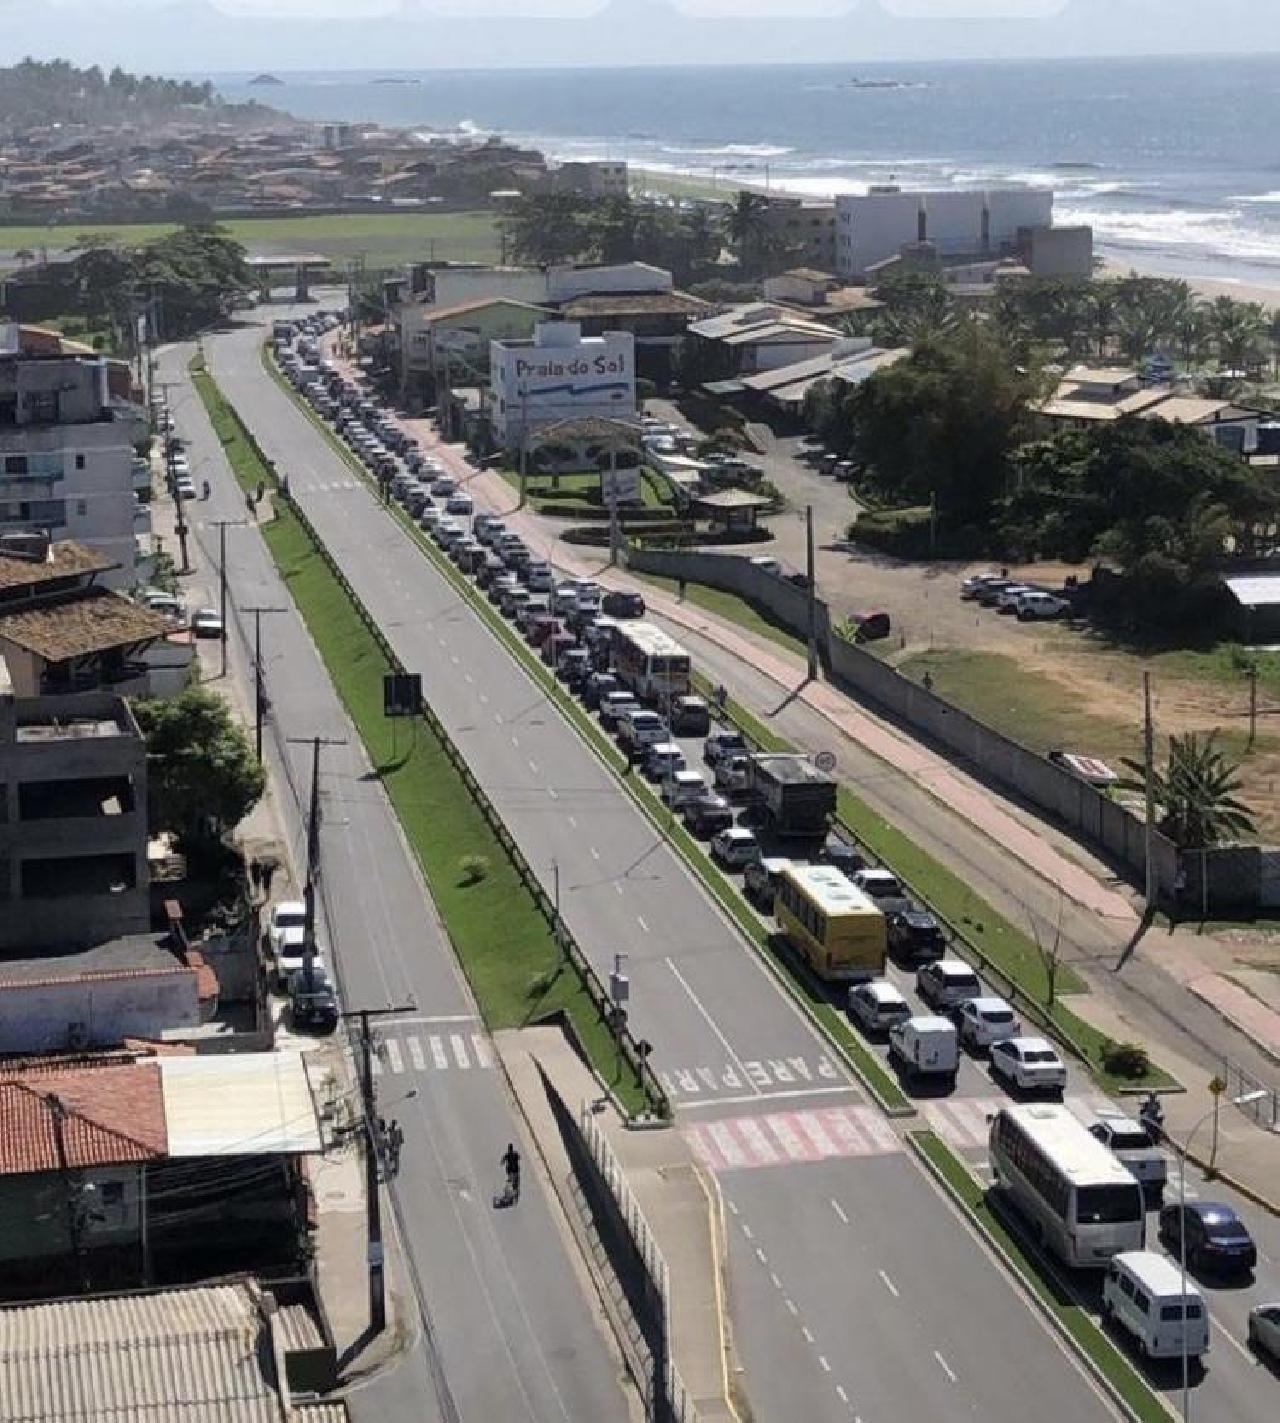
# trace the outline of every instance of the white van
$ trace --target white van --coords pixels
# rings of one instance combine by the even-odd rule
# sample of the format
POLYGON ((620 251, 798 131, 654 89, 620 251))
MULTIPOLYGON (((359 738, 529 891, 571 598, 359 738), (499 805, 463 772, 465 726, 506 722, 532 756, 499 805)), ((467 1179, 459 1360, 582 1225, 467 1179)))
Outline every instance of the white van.
POLYGON ((1134 1338, 1140 1353, 1150 1359, 1181 1358, 1185 1328, 1187 1353, 1194 1358, 1209 1352, 1209 1316, 1200 1290, 1188 1279, 1184 1293, 1179 1269, 1167 1258, 1151 1251, 1128 1251, 1112 1256, 1104 1283, 1102 1309, 1104 1319, 1116 1322, 1134 1338))
POLYGON ((943 1017, 919 1015, 895 1022, 889 1029, 889 1055, 907 1077, 954 1085, 959 1067, 959 1052, 957 1031, 953 1023, 943 1017))

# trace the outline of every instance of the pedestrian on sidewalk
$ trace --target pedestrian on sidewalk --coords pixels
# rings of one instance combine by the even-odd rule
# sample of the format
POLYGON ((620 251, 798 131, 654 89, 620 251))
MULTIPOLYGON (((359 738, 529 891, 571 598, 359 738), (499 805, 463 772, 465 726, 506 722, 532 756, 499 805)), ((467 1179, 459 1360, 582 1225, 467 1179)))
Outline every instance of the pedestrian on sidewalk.
POLYGON ((680 577, 678 581, 678 598, 681 603, 685 602, 686 596, 687 581, 684 577, 680 577))

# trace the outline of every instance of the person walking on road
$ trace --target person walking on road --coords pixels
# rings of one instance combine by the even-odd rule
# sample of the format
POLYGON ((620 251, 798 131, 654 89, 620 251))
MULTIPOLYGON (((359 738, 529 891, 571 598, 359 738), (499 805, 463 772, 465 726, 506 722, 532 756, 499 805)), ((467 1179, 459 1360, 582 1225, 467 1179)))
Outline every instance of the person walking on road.
POLYGON ((501 1159, 506 1175, 507 1185, 506 1198, 507 1204, 513 1204, 518 1201, 520 1192, 520 1155, 513 1143, 509 1143, 507 1148, 501 1159))

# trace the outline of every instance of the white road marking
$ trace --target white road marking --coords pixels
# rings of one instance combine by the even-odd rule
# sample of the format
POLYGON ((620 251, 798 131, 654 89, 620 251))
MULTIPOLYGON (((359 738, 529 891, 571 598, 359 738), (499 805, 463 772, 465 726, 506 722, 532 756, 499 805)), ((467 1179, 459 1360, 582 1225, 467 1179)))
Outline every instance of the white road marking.
POLYGON ((884 1270, 880 1269, 878 1273, 885 1286, 895 1298, 900 1297, 900 1293, 897 1287, 884 1270))
POLYGON ((934 1357, 952 1384, 957 1383, 957 1377, 953 1370, 944 1357, 938 1351, 934 1351, 934 1357))
POLYGON ((452 1034, 450 1039, 455 1059, 459 1068, 466 1069, 471 1066, 464 1038, 458 1034, 452 1034))
POLYGON ((841 1401, 847 1405, 848 1405, 849 1401, 847 1393, 843 1385, 836 1385, 836 1392, 841 1401))
POLYGON ((754 1235, 752 1229, 744 1220, 741 1226, 744 1236, 749 1240, 754 1240, 754 1235))
POLYGON ((590 847, 590 852, 594 860, 599 861, 601 857, 599 851, 594 846, 590 847))
POLYGON ((540 772, 537 763, 531 759, 527 762, 532 773, 536 775, 540 772))
POLYGON ((732 1200, 728 1200, 727 1204, 730 1211, 733 1215, 737 1216, 739 1212, 737 1205, 732 1200))
MULTIPOLYGON (((715 1035, 725 1050, 734 1066, 749 1080, 749 1076, 740 1058, 713 1018, 693 991, 672 959, 668 956, 665 960, 670 970, 681 985, 699 1013, 715 1035)), ((752 1095, 758 1098, 761 1094, 757 1088, 752 1095)))
POLYGON ((824 1372, 829 1373, 831 1372, 831 1367, 826 1357, 820 1354, 818 1361, 824 1372))
POLYGON ((620 898, 625 893, 621 883, 615 881, 614 886, 615 892, 620 898))
POLYGON ((768 1262, 765 1252, 757 1245, 755 1252, 758 1259, 762 1265, 767 1266, 768 1262))
POLYGON ((482 705, 487 705, 489 700, 487 694, 483 693, 478 693, 479 700, 482 705))
POLYGON ((781 1290, 782 1286, 781 1282, 776 1273, 771 1272, 770 1278, 775 1288, 781 1290))
POLYGON ((518 739, 513 733, 510 738, 512 746, 518 748, 519 744, 518 739))
POLYGON ((478 1020, 475 1014, 451 1014, 449 1015, 418 1015, 399 1017, 395 1018, 398 1024, 412 1024, 429 1025, 459 1023, 471 1023, 478 1020))
POLYGON ((832 1198, 830 1203, 834 1211, 843 1224, 849 1224, 849 1219, 839 1202, 832 1198))
POLYGON ((794 1316, 798 1316, 798 1309, 792 1300, 789 1297, 784 1300, 784 1303, 789 1312, 794 1316))
POLYGON ((813 1344, 815 1341, 814 1336, 811 1331, 807 1326, 802 1326, 802 1332, 806 1342, 813 1344))
POLYGON ((646 922, 642 916, 637 915, 637 921, 642 931, 647 934, 649 932, 649 928, 646 922))
POLYGON ((571 828, 577 828, 577 821, 574 816, 567 817, 567 822, 571 828))
MULTIPOLYGON (((850 1085, 836 1087, 800 1089, 779 1092, 771 1092, 767 1094, 770 1101, 803 1098, 825 1095, 849 1094, 852 1089, 850 1085)), ((682 1101, 681 1108, 695 1108, 709 1106, 737 1105, 757 1102, 763 1094, 758 1091, 753 1094, 730 1097, 700 1098, 682 1101)))
POLYGON ((549 787, 548 790, 549 798, 556 801, 558 798, 558 793, 554 787, 549 787))
POLYGON ((403 1072, 404 1064, 399 1044, 395 1039, 383 1039, 391 1071, 397 1075, 403 1072))
POLYGON ((432 1034, 429 1039, 429 1044, 434 1064, 437 1069, 446 1070, 449 1064, 447 1055, 441 1037, 432 1034))
POLYGON ((472 1047, 476 1057, 478 1065, 483 1068, 487 1068, 493 1066, 493 1054, 488 1040, 482 1034, 471 1034, 472 1047))
POLYGON ((1253 1354, 1245 1345, 1235 1338, 1230 1329, 1220 1323, 1216 1317, 1211 1313, 1210 1318, 1212 1326, 1223 1340, 1229 1344, 1248 1362, 1252 1365, 1256 1363, 1253 1354))
POLYGON ((425 1070, 426 1064, 425 1055, 421 1044, 417 1036, 413 1035, 406 1039, 406 1045, 414 1068, 420 1071, 425 1070))

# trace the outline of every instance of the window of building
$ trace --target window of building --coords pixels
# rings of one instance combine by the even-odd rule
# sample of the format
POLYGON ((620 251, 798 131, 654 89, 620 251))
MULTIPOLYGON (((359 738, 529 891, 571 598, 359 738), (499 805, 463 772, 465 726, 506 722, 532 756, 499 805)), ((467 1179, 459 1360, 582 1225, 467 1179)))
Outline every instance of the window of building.
POLYGON ((26 455, 9 455, 4 458, 4 473, 11 475, 17 475, 26 474, 28 470, 28 464, 26 455))
POLYGON ((76 502, 76 512, 78 517, 87 517, 87 500, 81 499, 76 502))
POLYGON ((124 1194, 124 1183, 119 1181, 109 1181, 98 1184, 98 1189, 102 1205, 108 1207, 118 1207, 123 1204, 124 1194))
POLYGON ((75 468, 82 471, 85 467, 85 456, 82 452, 75 455, 75 468))

